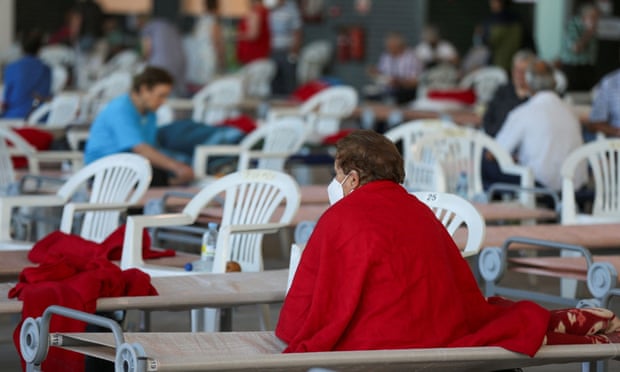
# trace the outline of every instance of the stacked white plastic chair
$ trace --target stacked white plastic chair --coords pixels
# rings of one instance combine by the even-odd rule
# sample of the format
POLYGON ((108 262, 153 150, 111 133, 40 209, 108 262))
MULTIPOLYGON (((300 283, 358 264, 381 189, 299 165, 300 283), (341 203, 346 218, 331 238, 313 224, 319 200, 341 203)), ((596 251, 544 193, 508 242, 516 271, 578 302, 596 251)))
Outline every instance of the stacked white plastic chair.
POLYGON ((193 107, 192 118, 194 121, 204 123, 210 125, 218 124, 227 119, 235 117, 239 115, 239 107, 244 99, 243 78, 236 76, 231 76, 215 80, 209 83, 192 97, 193 107))
POLYGON ((340 129, 341 122, 352 114, 357 106, 359 98, 357 92, 354 88, 347 86, 335 86, 324 89, 311 97, 298 108, 286 109, 275 109, 270 111, 268 117, 272 119, 282 117, 287 117, 292 116, 304 118, 306 124, 308 141, 314 143, 320 142, 324 138, 330 135, 336 134, 340 129))
MULTIPOLYGON (((421 137, 412 147, 412 162, 431 164, 438 163, 444 172, 448 192, 455 194, 459 178, 465 175, 467 184, 467 198, 472 199, 484 193, 482 181, 481 166, 481 161, 486 149, 495 158, 502 173, 520 176, 520 187, 531 189, 534 185, 533 174, 529 168, 515 164, 511 156, 493 139, 481 131, 468 128, 448 128, 431 135, 421 137)), ((534 206, 534 199, 532 194, 528 192, 521 192, 519 198, 521 203, 528 206, 534 206)))
POLYGON ((194 156, 194 172, 197 179, 208 179, 207 169, 209 158, 215 156, 233 156, 238 157, 237 171, 249 169, 252 161, 257 161, 256 168, 283 171, 287 158, 299 151, 305 140, 305 130, 303 120, 293 117, 287 117, 267 122, 244 138, 239 145, 199 145, 195 147, 194 156))
MULTIPOLYGON (((299 186, 290 176, 280 172, 254 169, 234 173, 219 179, 203 188, 185 207, 182 212, 174 214, 134 216, 128 216, 121 265, 122 269, 138 268, 154 276, 190 275, 193 273, 169 267, 146 265, 142 257, 142 229, 150 227, 181 226, 195 223, 201 210, 223 194, 225 199, 213 267, 213 273, 225 273, 226 262, 232 260, 239 263, 243 272, 263 271, 262 242, 264 233, 272 233, 290 224, 299 207, 301 196, 299 186), (283 212, 274 223, 274 213, 278 207, 283 207, 283 212)), ((192 329, 196 330, 200 329, 217 330, 216 313, 209 311, 204 317, 193 311, 192 329)), ((268 316, 263 308, 263 326, 267 322, 268 316)))
POLYGON ((99 80, 92 85, 84 96, 80 114, 80 121, 88 122, 93 119, 96 114, 111 100, 122 94, 130 92, 132 80, 132 73, 125 71, 117 71, 99 80))
POLYGON ((74 66, 76 59, 76 55, 74 50, 69 47, 62 45, 55 44, 57 45, 52 45, 44 46, 39 52, 39 58, 43 60, 47 64, 52 66, 56 65, 67 66, 74 66))
POLYGON ((63 207, 60 230, 67 233, 71 232, 73 225, 75 214, 79 212, 85 212, 80 234, 83 238, 99 242, 103 241, 106 237, 118 227, 121 213, 142 198, 151 180, 151 166, 147 159, 135 154, 116 154, 98 160, 83 168, 68 179, 54 195, 21 195, 0 197, 0 249, 29 249, 33 243, 27 242, 13 241, 11 237, 11 218, 13 207, 63 207), (90 183, 89 194, 85 202, 72 202, 72 197, 81 192, 85 192, 90 183))
POLYGON ((276 72, 276 65, 272 60, 266 59, 259 59, 248 64, 243 67, 240 73, 243 80, 245 91, 245 95, 249 97, 254 97, 262 99, 267 99, 271 94, 271 84, 276 72))
POLYGON ((29 115, 26 121, 28 125, 33 125, 42 124, 48 127, 65 127, 76 122, 78 119, 82 103, 82 99, 79 94, 71 93, 63 93, 55 96, 50 102, 46 102, 42 104, 29 115))
POLYGON ((304 84, 310 81, 320 78, 324 69, 328 64, 332 56, 332 52, 333 48, 330 42, 325 40, 319 40, 310 43, 302 48, 301 50, 297 67, 297 76, 298 84, 304 84))
POLYGON ((405 187, 410 191, 428 191, 447 192, 447 186, 444 172, 440 165, 435 162, 431 163, 415 162, 412 156, 413 144, 423 136, 439 132, 445 129, 457 128, 457 125, 448 121, 432 119, 434 120, 416 120, 401 124, 385 133, 386 137, 396 144, 400 144, 404 161, 406 177, 405 178, 405 187))

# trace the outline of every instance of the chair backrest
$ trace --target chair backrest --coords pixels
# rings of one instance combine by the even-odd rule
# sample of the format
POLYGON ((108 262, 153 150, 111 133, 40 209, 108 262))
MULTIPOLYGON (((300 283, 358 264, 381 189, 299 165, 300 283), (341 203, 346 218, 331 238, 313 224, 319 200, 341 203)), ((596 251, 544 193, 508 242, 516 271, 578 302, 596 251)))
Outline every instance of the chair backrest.
POLYGON ((56 95, 62 91, 66 87, 69 78, 69 74, 67 70, 64 66, 60 65, 51 65, 52 76, 52 80, 51 89, 52 95, 56 95))
POLYGON ((469 128, 447 128, 420 138, 412 145, 411 161, 419 163, 432 164, 436 162, 440 164, 445 176, 447 192, 456 193, 456 189, 459 179, 464 172, 467 177, 467 194, 470 199, 483 193, 483 188, 481 170, 481 161, 485 150, 490 152, 498 162, 500 169, 505 169, 517 167, 509 154, 492 138, 480 131, 469 128))
POLYGON ((122 71, 117 71, 95 82, 88 90, 84 98, 83 111, 85 118, 96 115, 104 105, 114 98, 122 94, 129 92, 131 88, 132 78, 132 74, 129 72, 120 70, 122 71))
POLYGON ((416 192, 412 194, 434 211, 436 216, 446 228, 449 233, 452 237, 459 227, 465 225, 468 233, 467 242, 465 247, 462 252, 463 256, 468 256, 477 254, 481 247, 485 237, 486 229, 485 221, 482 216, 470 202, 456 195, 446 193, 434 192, 416 192))
POLYGON ((71 66, 75 64, 76 56, 74 50, 69 47, 62 45, 50 45, 42 47, 39 53, 39 57, 46 63, 50 65, 60 65, 71 66))
POLYGON ((569 224, 579 223, 575 199, 575 192, 574 177, 578 169, 586 164, 590 167, 594 182, 595 193, 592 209, 593 222, 598 218, 611 221, 620 221, 620 139, 601 139, 587 144, 573 151, 566 159, 561 168, 561 174, 563 179, 562 190, 562 224, 569 224))
POLYGON ((215 80, 209 83, 192 97, 194 108, 193 107, 192 119, 197 122, 201 122, 207 124, 217 124, 231 117, 238 115, 238 108, 243 99, 243 81, 240 77, 235 76, 231 77, 226 77, 215 80))
POLYGON ((251 159, 259 159, 256 168, 261 169, 267 169, 277 171, 284 171, 284 166, 287 158, 299 151, 305 140, 306 131, 304 123, 302 119, 293 117, 283 117, 266 123, 245 137, 240 144, 244 151, 240 157, 238 170, 244 170, 249 168, 251 159), (262 143, 260 150, 254 148, 262 143))
POLYGON ((339 130, 341 121, 351 115, 355 109, 358 103, 358 96, 357 92, 354 88, 347 86, 334 86, 323 90, 314 95, 300 107, 300 114, 307 118, 308 130, 323 136, 334 134, 339 130))
POLYGON ((286 292, 288 293, 295 275, 297 269, 299 265, 305 244, 301 245, 296 243, 291 246, 289 265, 289 270, 287 283, 286 292))
MULTIPOLYGON (((140 155, 128 153, 109 155, 86 166, 71 176, 63 186, 57 191, 58 195, 68 202, 76 193, 89 190, 88 203, 109 204, 123 203, 134 204, 143 196, 150 184, 152 173, 150 162, 140 155)), ((85 213, 80 235, 84 238, 99 242, 103 241, 106 237, 118 227, 121 211, 98 211, 85 213)), ((66 206, 62 218, 61 229, 66 232, 70 232, 73 216, 65 216, 66 206)))
MULTIPOLYGON (((196 220, 202 208, 217 197, 225 193, 225 197, 221 227, 231 225, 260 224, 271 222, 290 223, 299 208, 301 195, 299 187, 293 178, 284 173, 267 170, 254 169, 234 173, 221 178, 202 189, 184 208, 183 213, 187 214, 196 220), (276 215, 276 209, 283 204, 283 211, 277 221, 272 220, 276 215)), ((262 233, 233 235, 231 242, 230 257, 225 257, 223 261, 216 256, 215 262, 224 262, 231 260, 238 262, 244 272, 261 271, 263 267, 262 254, 262 233)), ((214 271, 223 271, 224 267, 217 267, 214 271)))
POLYGON ((333 49, 331 43, 326 40, 318 40, 313 42, 312 42, 302 48, 297 66, 297 79, 299 84, 303 84, 316 79, 320 78, 324 68, 329 62, 331 58, 333 49))
POLYGON ((268 98, 271 93, 271 84, 276 72, 276 65, 272 60, 266 59, 259 59, 244 66, 241 71, 246 95, 251 97, 268 98))
POLYGON ((49 102, 45 103, 40 106, 29 115, 27 119, 27 123, 33 125, 41 122, 47 114, 44 125, 58 127, 65 127, 70 124, 75 122, 78 118, 81 106, 81 99, 80 95, 67 93, 57 95, 49 102))
POLYGON ((118 53, 113 57, 104 65, 102 70, 101 77, 105 77, 119 71, 124 71, 133 74, 136 70, 140 62, 140 58, 139 54, 132 50, 125 50, 118 53))
POLYGON ((441 168, 438 164, 427 164, 415 161, 411 154, 413 144, 423 136, 436 133, 445 129, 457 128, 457 125, 451 122, 442 120, 432 119, 430 120, 414 120, 397 126, 385 133, 385 136, 397 145, 401 146, 402 153, 404 161, 406 175, 405 182, 405 187, 410 191, 446 191, 446 183, 445 176, 441 168))
MULTIPOLYGON (((11 186, 15 185, 16 179, 11 156, 15 154, 21 154, 27 156, 35 153, 37 151, 20 136, 9 128, 0 127, 0 195, 5 195, 9 194, 11 186), (10 146, 7 141, 11 142, 10 146)), ((30 168, 31 173, 38 173, 38 169, 34 169, 30 168)), ((29 166, 33 166, 29 161, 29 166)))
POLYGON ((485 103, 491 100, 495 91, 499 86, 508 82, 508 76, 503 68, 491 66, 481 68, 474 71, 464 77, 460 84, 461 87, 468 88, 472 87, 476 94, 478 102, 485 103))

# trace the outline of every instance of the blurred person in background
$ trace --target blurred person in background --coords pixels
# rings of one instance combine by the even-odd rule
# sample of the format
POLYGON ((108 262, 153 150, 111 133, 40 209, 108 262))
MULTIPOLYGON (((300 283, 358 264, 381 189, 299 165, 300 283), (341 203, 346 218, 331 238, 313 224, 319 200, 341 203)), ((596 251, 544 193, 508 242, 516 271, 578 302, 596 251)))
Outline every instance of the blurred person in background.
POLYGON ((416 55, 420 61, 424 63, 425 68, 433 67, 439 64, 449 64, 456 65, 458 62, 458 53, 454 46, 448 41, 442 39, 438 28, 434 25, 426 25, 422 33, 422 40, 415 48, 416 55))
POLYGON ((482 29, 482 40, 489 48, 491 52, 491 64, 503 68, 508 72, 510 71, 512 58, 515 53, 521 48, 524 42, 524 28, 521 21, 518 16, 509 9, 509 5, 507 0, 490 0, 489 3, 491 14, 484 23, 482 29))
POLYGON ((191 35, 184 40, 187 59, 187 82, 200 88, 211 80, 216 73, 224 66, 224 59, 225 55, 222 32, 219 22, 219 4, 218 0, 204 0, 204 6, 205 10, 203 14, 199 16, 193 28, 191 35))
POLYGON ((250 5, 248 14, 239 22, 237 37, 237 60, 242 64, 247 64, 259 59, 268 58, 271 52, 271 37, 269 21, 269 10, 263 4, 262 0, 249 0, 250 5))
POLYGON ((22 57, 6 66, 3 73, 4 85, 3 110, 2 117, 7 118, 26 118, 31 111, 41 102, 47 99, 51 96, 51 69, 42 60, 37 57, 39 51, 42 45, 43 34, 38 31, 23 32, 21 43, 23 55, 22 57))
POLYGON ((182 38, 177 28, 167 20, 159 18, 150 19, 146 16, 140 16, 138 19, 138 28, 141 33, 141 50, 143 55, 147 61, 148 65, 161 68, 165 70, 172 75, 174 82, 173 95, 181 97, 185 96, 187 92, 186 81, 186 58, 182 38))
POLYGON ((579 14, 572 18, 568 23, 564 36, 560 57, 562 68, 567 77, 569 89, 574 90, 586 91, 591 89, 595 83, 595 67, 598 50, 598 43, 596 35, 599 16, 599 10, 594 4, 586 3, 580 7, 579 14))
POLYGON ((377 66, 370 69, 369 75, 377 81, 381 85, 385 87, 385 95, 399 104, 405 103, 411 101, 416 98, 417 90, 418 80, 423 70, 423 65, 416 55, 416 53, 413 49, 408 47, 402 34, 395 32, 390 32, 386 37, 384 42, 385 50, 381 56, 377 66))
POLYGON ((271 33, 271 56, 277 67, 276 74, 272 83, 272 92, 276 95, 288 95, 296 89, 297 83, 296 72, 297 60, 302 43, 302 20, 297 2, 288 0, 267 0, 265 2, 270 9, 269 17, 269 21, 271 33))

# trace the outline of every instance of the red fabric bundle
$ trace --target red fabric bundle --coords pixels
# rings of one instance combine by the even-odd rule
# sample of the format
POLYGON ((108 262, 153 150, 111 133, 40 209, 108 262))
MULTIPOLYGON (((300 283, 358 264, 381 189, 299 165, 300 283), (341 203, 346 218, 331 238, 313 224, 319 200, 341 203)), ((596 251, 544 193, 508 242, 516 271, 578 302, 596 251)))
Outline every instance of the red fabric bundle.
POLYGON ((555 310, 551 312, 551 317, 548 328, 546 343, 550 345, 573 344, 593 344, 620 343, 620 320, 616 317, 614 313, 607 309, 595 308, 588 308, 584 309, 573 309, 555 310))
POLYGON ((327 83, 319 80, 315 80, 307 83, 297 88, 292 94, 292 98, 298 101, 303 102, 311 98, 312 96, 329 87, 327 83))
POLYGON ((323 139, 323 144, 326 145, 336 145, 337 142, 341 139, 347 136, 355 130, 352 129, 344 129, 332 135, 328 136, 323 139))
MULTIPOLYGON (((30 144, 38 150, 48 150, 50 147, 53 140, 53 135, 46 131, 34 128, 15 128, 12 130, 25 139, 24 140, 30 144)), ((27 167, 28 163, 26 157, 18 156, 12 158, 13 165, 15 169, 27 167)))
MULTIPOLYGON (((109 260, 120 259, 124 230, 123 226, 109 236, 103 243, 99 244, 74 236, 58 232, 54 232, 35 244, 28 257, 40 266, 25 268, 20 275, 18 284, 10 290, 8 297, 23 300, 22 319, 41 316, 44 310, 51 305, 60 305, 91 313, 95 312, 97 299, 104 297, 137 296, 157 295, 157 291, 150 283, 150 277, 140 270, 132 269, 123 271, 109 260)), ((84 367, 84 358, 78 354, 51 348, 42 370, 49 371, 82 371, 84 367)), ((62 317, 53 317, 49 331, 80 332, 85 331, 85 324, 62 317)), ((174 255, 174 251, 151 251, 150 240, 146 234, 143 249, 144 258, 149 258, 174 255)), ((15 344, 19 353, 19 334, 21 321, 13 335, 15 344)))
POLYGON ((251 133, 253 131, 257 128, 256 121, 252 118, 246 115, 241 115, 233 118, 229 118, 225 120, 221 123, 219 125, 223 126, 227 126, 236 128, 247 134, 251 133))
POLYGON ((428 99, 441 100, 446 100, 455 101, 463 104, 470 105, 474 104, 476 101, 476 96, 474 90, 470 89, 451 89, 447 90, 431 90, 427 93, 428 99))

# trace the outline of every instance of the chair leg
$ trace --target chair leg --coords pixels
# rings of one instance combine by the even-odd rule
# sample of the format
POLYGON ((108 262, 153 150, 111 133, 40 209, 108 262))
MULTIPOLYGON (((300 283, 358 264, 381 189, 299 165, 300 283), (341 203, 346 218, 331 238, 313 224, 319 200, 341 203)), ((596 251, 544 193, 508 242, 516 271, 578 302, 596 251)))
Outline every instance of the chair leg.
POLYGON ((271 330, 272 329, 271 320, 270 308, 268 304, 263 304, 261 305, 257 305, 258 315, 259 313, 259 318, 260 330, 263 331, 271 330))
MULTIPOLYGON (((577 286, 578 282, 574 279, 570 279, 560 278, 561 292, 561 296, 567 298, 576 298, 577 292, 577 286)), ((561 251, 561 257, 580 257, 579 253, 570 251, 561 251)))
POLYGON ((220 310, 211 308, 203 308, 199 309, 191 309, 191 332, 216 332, 220 331, 220 310))

